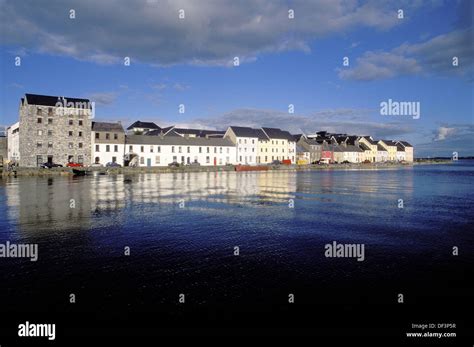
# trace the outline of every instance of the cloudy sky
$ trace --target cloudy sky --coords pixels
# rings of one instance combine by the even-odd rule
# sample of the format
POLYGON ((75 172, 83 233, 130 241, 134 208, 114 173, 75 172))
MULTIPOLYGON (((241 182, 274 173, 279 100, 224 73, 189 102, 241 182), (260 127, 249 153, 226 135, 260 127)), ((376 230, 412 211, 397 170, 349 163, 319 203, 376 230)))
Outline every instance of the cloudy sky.
POLYGON ((17 121, 19 99, 25 93, 87 97, 97 103, 96 118, 103 120, 120 120, 127 124, 137 119, 157 122, 161 126, 176 125, 224 129, 227 125, 273 126, 300 133, 324 130, 367 135, 387 139, 405 139, 418 146, 420 155, 449 155, 455 150, 461 155, 474 155, 473 82, 474 57, 473 10, 471 1, 389 1, 323 0, 301 1, 255 0, 171 1, 154 0, 104 1, 88 0, 0 0, 0 79, 0 125, 8 125, 17 121), (380 115, 380 102, 389 101, 420 102, 420 119, 407 115, 380 115), (185 105, 185 113, 179 113, 179 104, 185 105), (294 106, 294 113, 288 113, 290 103, 294 106), (348 58, 349 65, 344 67, 344 57, 348 58), (123 64, 128 56, 130 65, 123 64), (235 56, 240 65, 234 66, 235 56), (454 56, 459 64, 453 65, 454 56))

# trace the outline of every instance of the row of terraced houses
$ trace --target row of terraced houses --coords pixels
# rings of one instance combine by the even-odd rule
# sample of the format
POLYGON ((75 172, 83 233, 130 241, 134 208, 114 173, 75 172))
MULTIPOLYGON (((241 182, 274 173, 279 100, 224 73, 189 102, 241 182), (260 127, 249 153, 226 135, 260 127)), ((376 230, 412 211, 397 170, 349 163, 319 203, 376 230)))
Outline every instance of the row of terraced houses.
POLYGON ((189 129, 172 126, 163 128, 152 122, 136 121, 125 129, 120 122, 94 122, 94 109, 90 100, 86 99, 28 94, 20 99, 19 114, 19 121, 7 128, 7 161, 26 167, 38 166, 46 162, 64 165, 70 162, 77 162, 86 166, 96 163, 104 164, 112 162, 122 165, 145 166, 166 166, 171 163, 208 165, 245 164, 251 165, 268 164, 277 161, 294 164, 307 164, 316 162, 333 163, 349 162, 353 163, 395 161, 413 161, 413 147, 405 141, 375 140, 369 136, 352 136, 320 132, 310 135, 292 135, 287 131, 276 128, 264 127, 258 129, 239 126, 231 126, 224 130, 189 129))

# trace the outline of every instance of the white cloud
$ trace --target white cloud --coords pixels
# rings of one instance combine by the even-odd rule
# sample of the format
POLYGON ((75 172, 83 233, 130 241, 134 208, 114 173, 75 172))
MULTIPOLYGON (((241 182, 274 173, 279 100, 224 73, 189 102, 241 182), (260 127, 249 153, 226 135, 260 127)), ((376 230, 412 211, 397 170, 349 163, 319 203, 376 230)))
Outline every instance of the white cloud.
MULTIPOLYGON (((232 0, 210 1, 151 1, 135 0, 123 1, 101 0, 52 0, 39 3, 33 0, 16 1, 12 0, 3 0, 0 18, 0 28, 5 44, 25 47, 30 50, 69 56, 82 60, 90 60, 101 64, 120 63, 126 55, 134 61, 158 65, 185 64, 210 65, 229 65, 233 56, 239 56, 241 62, 253 61, 261 53, 295 50, 309 52, 309 42, 314 39, 351 30, 357 27, 366 27, 378 30, 385 30, 398 24, 396 12, 398 4, 382 1, 368 1, 360 6, 357 1, 337 0, 294 1, 289 4, 283 0, 236 1, 232 0), (288 19, 288 11, 290 7, 295 11, 295 19, 288 19), (185 19, 178 19, 178 9, 185 9, 185 19), (69 9, 76 10, 76 19, 69 19, 69 9)), ((420 5, 405 0, 403 7, 414 10, 420 5)))
POLYGON ((361 57, 357 58, 355 67, 343 69, 338 69, 340 78, 362 81, 376 80, 421 73, 427 74, 432 73, 453 74, 462 75, 472 73, 474 58, 473 31, 472 27, 470 29, 458 30, 445 34, 437 36, 423 43, 411 44, 405 43, 395 48, 389 52, 378 51, 378 52, 369 51, 364 53, 361 57), (453 57, 459 58, 459 66, 452 66, 453 57))

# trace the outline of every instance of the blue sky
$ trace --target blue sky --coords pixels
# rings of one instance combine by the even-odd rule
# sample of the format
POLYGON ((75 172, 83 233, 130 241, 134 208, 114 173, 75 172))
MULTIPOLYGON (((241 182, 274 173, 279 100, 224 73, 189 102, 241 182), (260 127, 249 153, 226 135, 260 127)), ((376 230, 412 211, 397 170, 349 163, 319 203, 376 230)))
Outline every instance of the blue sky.
POLYGON ((244 1, 184 1, 168 2, 156 0, 116 1, 18 1, 2 0, 0 6, 1 46, 0 125, 8 125, 17 121, 19 99, 25 93, 87 97, 96 102, 96 118, 102 120, 120 120, 126 125, 137 119, 154 121, 162 126, 174 124, 193 127, 224 128, 228 125, 273 126, 296 132, 310 132, 324 130, 369 135, 379 138, 408 140, 417 146, 424 155, 450 155, 454 150, 463 155, 474 155, 473 90, 473 51, 472 6, 469 1, 244 1), (388 100, 420 102, 421 119, 406 116, 380 116, 380 103, 388 100), (131 66, 123 66, 125 56, 131 57, 131 66), (459 57, 459 66, 452 66, 452 56, 459 57), (178 113, 178 104, 185 104, 185 114, 178 113), (236 67, 231 64, 236 55, 242 63, 236 67), (294 104, 295 114, 288 114, 288 104, 294 104), (342 66, 342 59, 349 56, 349 67, 342 66), (178 19, 179 9, 185 10, 185 19, 178 19), (398 9, 404 9, 404 19, 397 18, 398 9), (294 9, 294 19, 288 19, 288 9, 294 9), (21 57, 21 66, 15 66, 15 57, 21 57), (75 11, 75 19, 70 18, 70 9, 75 11))

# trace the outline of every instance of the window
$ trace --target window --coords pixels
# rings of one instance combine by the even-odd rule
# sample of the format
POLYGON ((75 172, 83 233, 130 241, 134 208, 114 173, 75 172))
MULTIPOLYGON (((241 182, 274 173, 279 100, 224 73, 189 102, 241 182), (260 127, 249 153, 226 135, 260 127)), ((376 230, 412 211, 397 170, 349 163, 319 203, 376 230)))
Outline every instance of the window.
POLYGON ((173 162, 177 162, 177 156, 173 156, 173 162))
POLYGON ((78 155, 78 163, 82 164, 84 160, 82 155, 78 155))
POLYGON ((252 138, 252 144, 256 143, 255 142, 254 138, 253 140, 252 138))
POLYGON ((48 148, 53 148, 53 143, 52 142, 48 142, 48 148))
POLYGON ((117 159, 117 157, 113 156, 112 158, 112 162, 115 163, 116 163, 117 159))
POLYGON ((190 147, 188 145, 187 149, 187 153, 190 153, 190 147))
POLYGON ((223 150, 221 146, 220 149, 220 154, 222 154, 223 150))
POLYGON ((210 153, 210 149, 211 148, 207 147, 207 153, 210 153))
POLYGON ((227 149, 227 153, 229 154, 230 153, 230 149, 228 147, 227 149))
POLYGON ((141 152, 144 152, 144 146, 141 146, 140 148, 141 152))
POLYGON ((175 149, 173 145, 171 148, 171 152, 174 153, 175 151, 175 149))
POLYGON ((100 163, 100 158, 99 157, 95 157, 95 163, 100 163))
POLYGON ((106 145, 106 152, 110 152, 110 145, 106 145))
POLYGON ((222 165, 222 158, 219 158, 219 165, 222 165))
POLYGON ((38 108, 37 109, 37 115, 42 115, 42 109, 38 108))
POLYGON ((41 142, 37 142, 36 147, 38 148, 42 148, 42 143, 41 142))
POLYGON ((79 144, 78 142, 78 147, 81 148, 83 148, 83 144, 81 141, 79 144))
POLYGON ((150 152, 153 153, 154 149, 153 151, 153 146, 150 146, 150 152))
POLYGON ((202 147, 199 147, 199 153, 202 153, 202 147))
POLYGON ((241 144, 241 139, 239 139, 239 144, 241 144))
POLYGON ((109 140, 110 138, 110 134, 108 133, 106 133, 106 140, 109 140))
POLYGON ((78 134, 79 137, 82 137, 83 136, 83 132, 81 131, 79 131, 78 134))
POLYGON ((114 152, 118 152, 118 145, 114 145, 114 152))
POLYGON ((117 140, 118 138, 118 134, 116 133, 114 133, 114 140, 117 140))
POLYGON ((217 153, 217 147, 214 147, 214 153, 217 153))
POLYGON ((73 124, 73 120, 71 119, 69 119, 68 123, 71 127, 73 124))
POLYGON ((98 152, 100 152, 100 145, 96 145, 95 147, 95 151, 98 152))
POLYGON ((47 133, 48 136, 52 136, 53 133, 52 130, 48 130, 47 133))
POLYGON ((79 126, 82 126, 83 124, 83 120, 79 120, 78 123, 79 126))
POLYGON ((99 139, 100 137, 100 135, 97 131, 95 134, 95 139, 99 139))
POLYGON ((73 162, 74 160, 74 156, 72 155, 68 155, 68 162, 73 162))
POLYGON ((247 139, 244 139, 244 144, 247 144, 247 139))
POLYGON ((42 118, 40 117, 37 118, 37 123, 40 124, 42 123, 42 118))
POLYGON ((180 145, 178 148, 178 152, 181 153, 182 153, 182 148, 180 145))
POLYGON ((208 156, 206 156, 206 163, 210 163, 210 157, 208 156))
POLYGON ((239 162, 242 162, 242 156, 239 156, 239 162))
POLYGON ((53 124, 53 119, 52 118, 48 118, 48 124, 53 124))
POLYGON ((37 166, 41 166, 43 164, 43 160, 41 155, 38 155, 36 156, 37 166))
POLYGON ((73 131, 69 131, 68 134, 69 137, 72 137, 73 135, 73 131))
POLYGON ((129 151, 132 152, 133 152, 133 147, 131 144, 129 147, 129 151))
POLYGON ((160 156, 155 156, 155 164, 160 164, 160 156))
POLYGON ((161 151, 161 147, 159 146, 157 146, 157 152, 160 153, 161 151))
POLYGON ((38 136, 42 136, 42 130, 38 130, 37 133, 38 136))
POLYGON ((48 109, 48 115, 52 116, 53 114, 53 109, 54 108, 50 107, 48 109))
POLYGON ((71 149, 73 149, 73 143, 71 142, 68 143, 68 148, 71 149))
POLYGON ((144 157, 140 157, 140 164, 144 164, 144 157))

